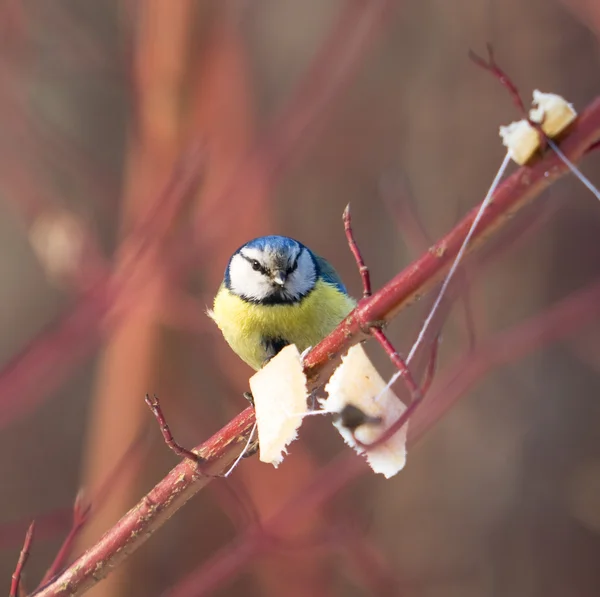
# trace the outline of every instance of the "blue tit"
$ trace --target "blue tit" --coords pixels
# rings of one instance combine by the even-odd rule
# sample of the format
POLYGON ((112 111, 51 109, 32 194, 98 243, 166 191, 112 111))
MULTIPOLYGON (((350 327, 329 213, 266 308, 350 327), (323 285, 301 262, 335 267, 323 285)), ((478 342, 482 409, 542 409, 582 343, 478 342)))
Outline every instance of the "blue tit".
POLYGON ((208 313, 216 323, 229 345, 248 365, 257 370, 288 344, 295 344, 301 352, 317 344, 337 326, 357 304, 349 295, 334 268, 324 259, 296 240, 282 236, 266 236, 251 240, 237 250, 229 260, 223 282, 214 300, 213 310, 208 313))

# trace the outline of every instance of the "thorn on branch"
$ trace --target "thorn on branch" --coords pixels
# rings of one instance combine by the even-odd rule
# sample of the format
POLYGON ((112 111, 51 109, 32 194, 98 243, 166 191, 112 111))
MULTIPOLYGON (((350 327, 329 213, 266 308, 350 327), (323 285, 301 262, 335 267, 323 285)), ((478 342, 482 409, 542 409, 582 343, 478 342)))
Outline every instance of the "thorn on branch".
POLYGON ((28 559, 33 538, 35 526, 35 521, 32 521, 27 531, 17 564, 14 572, 12 576, 12 580, 9 595, 9 597, 18 597, 19 589, 21 582, 21 578, 23 570, 28 559))
POLYGON ((349 247, 356 261, 362 281, 363 287, 363 299, 372 296, 369 268, 366 266, 360 251, 354 238, 352 227, 350 209, 350 205, 348 204, 343 213, 344 228, 349 247))
POLYGON ((145 401, 154 415, 159 425, 165 442, 170 449, 179 457, 186 458, 198 463, 206 461, 202 457, 177 443, 172 434, 164 416, 157 396, 155 395, 151 398, 149 394, 146 394, 145 401))

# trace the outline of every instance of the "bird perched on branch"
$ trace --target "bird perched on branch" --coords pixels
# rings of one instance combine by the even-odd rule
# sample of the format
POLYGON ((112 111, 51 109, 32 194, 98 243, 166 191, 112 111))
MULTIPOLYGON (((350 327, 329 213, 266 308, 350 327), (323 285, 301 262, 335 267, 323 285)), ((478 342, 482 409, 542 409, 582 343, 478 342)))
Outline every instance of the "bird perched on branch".
POLYGON ((349 295, 334 268, 324 259, 296 240, 282 236, 265 236, 249 241, 234 253, 227 266, 223 282, 214 300, 213 310, 208 313, 216 323, 231 348, 251 367, 258 369, 288 344, 295 344, 301 352, 317 344, 335 328, 355 306, 355 301, 349 295))

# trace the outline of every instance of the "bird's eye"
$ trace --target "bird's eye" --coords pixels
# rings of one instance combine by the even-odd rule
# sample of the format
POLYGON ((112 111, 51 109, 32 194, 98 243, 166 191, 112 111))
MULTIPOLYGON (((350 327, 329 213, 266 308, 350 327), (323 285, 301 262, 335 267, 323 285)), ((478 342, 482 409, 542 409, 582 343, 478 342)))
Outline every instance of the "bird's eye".
POLYGON ((253 260, 250 262, 253 269, 253 270, 257 271, 261 269, 261 267, 260 263, 256 260, 253 260))

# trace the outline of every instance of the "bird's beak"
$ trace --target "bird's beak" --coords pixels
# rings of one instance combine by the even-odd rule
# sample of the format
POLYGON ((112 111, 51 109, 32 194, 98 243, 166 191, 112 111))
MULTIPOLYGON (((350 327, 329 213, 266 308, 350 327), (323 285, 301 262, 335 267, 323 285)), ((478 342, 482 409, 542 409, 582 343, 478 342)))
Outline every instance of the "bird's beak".
POLYGON ((279 286, 283 286, 286 282, 287 278, 287 276, 285 272, 279 270, 274 273, 273 278, 272 278, 274 283, 279 286))

